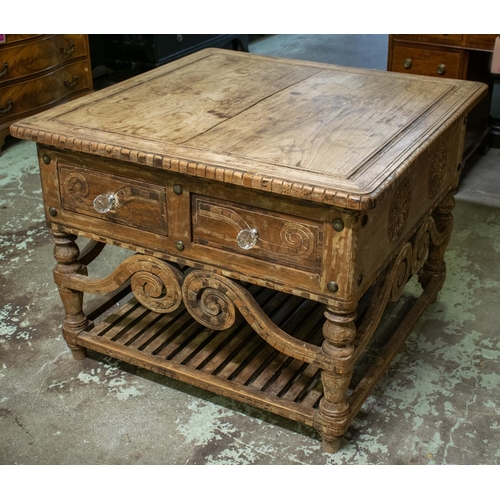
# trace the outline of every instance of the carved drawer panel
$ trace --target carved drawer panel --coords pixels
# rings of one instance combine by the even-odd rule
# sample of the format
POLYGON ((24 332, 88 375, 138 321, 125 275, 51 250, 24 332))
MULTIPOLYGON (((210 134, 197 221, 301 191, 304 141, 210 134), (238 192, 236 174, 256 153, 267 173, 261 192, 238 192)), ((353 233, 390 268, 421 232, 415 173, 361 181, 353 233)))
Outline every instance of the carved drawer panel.
POLYGON ((321 264, 321 250, 323 237, 322 224, 318 222, 238 204, 198 195, 192 195, 193 242, 196 243, 226 250, 281 264, 288 263, 297 268, 319 271, 321 264))
POLYGON ((86 53, 85 39, 83 35, 74 34, 76 35, 52 35, 46 38, 32 42, 27 43, 21 46, 7 47, 0 53, 0 84, 19 78, 27 77, 39 72, 48 70, 60 64, 65 63, 77 57, 84 56, 86 53))
POLYGON ((59 100, 67 98, 70 94, 91 88, 91 76, 89 74, 87 61, 81 61, 69 65, 61 69, 30 81, 9 85, 3 88, 0 95, 0 119, 10 119, 16 116, 47 106, 54 104, 59 100))
POLYGON ((143 182, 137 182, 126 178, 59 164, 59 180, 61 204, 64 209, 82 214, 107 220, 154 233, 167 234, 166 207, 166 196, 164 188, 143 182))
POLYGON ((408 73, 417 75, 438 76, 449 78, 460 78, 461 54, 462 53, 444 50, 434 50, 426 48, 420 48, 395 45, 393 50, 392 59, 392 71, 408 73))

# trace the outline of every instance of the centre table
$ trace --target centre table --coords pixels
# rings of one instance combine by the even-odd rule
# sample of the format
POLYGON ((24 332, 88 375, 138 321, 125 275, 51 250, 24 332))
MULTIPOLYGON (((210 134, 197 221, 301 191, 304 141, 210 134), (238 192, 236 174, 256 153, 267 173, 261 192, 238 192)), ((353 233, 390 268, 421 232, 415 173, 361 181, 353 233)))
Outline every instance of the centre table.
POLYGON ((428 304, 435 300, 446 278, 444 255, 452 225, 453 194, 458 184, 468 112, 487 94, 487 87, 480 83, 424 77, 207 49, 113 86, 11 125, 12 136, 37 142, 46 220, 55 240, 55 279, 65 311, 62 333, 75 359, 83 359, 90 349, 312 426, 320 432, 324 451, 337 451, 351 422, 428 304), (407 281, 416 274, 422 291, 364 375, 356 381, 352 374, 378 327, 388 303, 400 300, 407 281), (87 269, 108 243, 134 251, 107 276, 89 277, 87 269), (103 294, 102 305, 92 312, 82 311, 84 293, 103 294), (91 239, 81 252, 76 244, 77 236, 91 239), (118 310, 115 305, 123 297, 129 297, 118 310))

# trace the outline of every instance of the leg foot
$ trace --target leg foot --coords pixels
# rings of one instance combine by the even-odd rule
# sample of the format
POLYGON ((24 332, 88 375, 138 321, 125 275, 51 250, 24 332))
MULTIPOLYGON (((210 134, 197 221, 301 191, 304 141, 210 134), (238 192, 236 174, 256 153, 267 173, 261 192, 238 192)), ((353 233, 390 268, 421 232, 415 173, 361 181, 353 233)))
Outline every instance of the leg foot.
POLYGON ((328 308, 325 312, 326 321, 323 328, 324 341, 321 349, 331 360, 331 367, 324 369, 321 374, 324 392, 316 417, 315 427, 319 430, 323 440, 323 450, 330 452, 335 452, 339 450, 342 443, 342 437, 347 430, 350 421, 349 402, 347 396, 347 390, 352 376, 354 347, 352 343, 356 333, 354 321, 356 315, 353 311, 338 313, 328 308))
POLYGON ((74 360, 82 360, 86 358, 87 356, 87 349, 81 346, 73 345, 68 344, 68 346, 71 351, 74 360))
POLYGON ((322 437, 322 448, 323 452, 330 453, 335 453, 339 451, 342 446, 343 441, 343 437, 322 437))

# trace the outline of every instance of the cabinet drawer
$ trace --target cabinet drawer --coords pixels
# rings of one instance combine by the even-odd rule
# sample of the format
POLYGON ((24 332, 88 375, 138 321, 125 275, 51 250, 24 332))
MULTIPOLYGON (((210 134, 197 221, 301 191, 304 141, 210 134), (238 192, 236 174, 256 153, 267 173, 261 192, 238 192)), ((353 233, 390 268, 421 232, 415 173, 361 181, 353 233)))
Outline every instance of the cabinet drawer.
POLYGON ((61 206, 66 210, 106 220, 158 234, 167 234, 166 209, 166 191, 162 187, 121 177, 67 165, 59 164, 58 171, 61 206))
POLYGON ((492 51, 494 47, 495 41, 498 35, 488 34, 468 34, 467 37, 467 46, 473 48, 482 49, 492 51))
POLYGON ((318 222, 255 208, 250 206, 238 204, 199 195, 192 195, 193 242, 196 243, 237 253, 251 256, 255 258, 282 264, 287 263, 298 268, 318 271, 321 265, 321 249, 323 237, 322 225, 318 222))
POLYGON ((446 78, 460 78, 461 68, 461 60, 462 56, 461 52, 454 52, 442 50, 432 50, 425 48, 418 48, 396 45, 393 47, 392 60, 392 71, 405 72, 418 75, 439 76, 446 78))
POLYGON ((56 104, 58 100, 62 100, 71 94, 91 88, 91 79, 88 69, 88 65, 86 61, 74 63, 62 68, 42 77, 20 83, 9 85, 1 89, 0 100, 0 121, 7 120, 11 121, 18 115, 35 111, 46 106, 56 104))
POLYGON ((53 35, 49 37, 22 45, 17 45, 13 47, 6 47, 0 51, 0 85, 18 78, 28 77, 37 73, 48 70, 56 66, 86 54, 86 47, 85 40, 83 35, 53 35))
POLYGON ((394 39, 399 40, 403 40, 422 43, 432 43, 445 45, 460 46, 464 46, 465 43, 466 35, 462 34, 419 34, 411 35, 405 34, 399 35, 393 35, 394 39))

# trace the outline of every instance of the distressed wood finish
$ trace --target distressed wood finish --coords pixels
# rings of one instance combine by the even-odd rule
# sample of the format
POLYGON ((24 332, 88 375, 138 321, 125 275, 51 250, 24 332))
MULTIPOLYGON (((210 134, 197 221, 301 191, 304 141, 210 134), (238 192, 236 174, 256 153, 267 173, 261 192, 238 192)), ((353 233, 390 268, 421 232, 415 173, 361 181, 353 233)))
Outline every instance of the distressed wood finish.
POLYGON ((55 235, 57 264, 54 274, 65 308, 64 336, 78 359, 89 348, 311 425, 321 434, 325 451, 337 451, 348 426, 429 302, 435 300, 445 278, 444 254, 452 226, 453 190, 458 183, 467 114, 487 92, 481 84, 347 68, 209 49, 11 126, 13 135, 37 142, 47 224, 55 235), (352 387, 356 364, 371 341, 388 303, 399 299, 410 276, 419 274, 423 293, 366 375, 352 387), (86 270, 107 243, 136 251, 107 277, 89 278, 86 270), (83 293, 113 293, 122 296, 130 290, 135 298, 106 319, 110 298, 95 312, 85 315, 80 307, 83 293), (79 255, 75 234, 94 240, 79 255))

